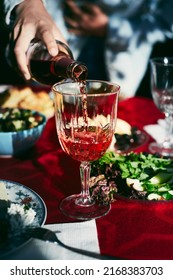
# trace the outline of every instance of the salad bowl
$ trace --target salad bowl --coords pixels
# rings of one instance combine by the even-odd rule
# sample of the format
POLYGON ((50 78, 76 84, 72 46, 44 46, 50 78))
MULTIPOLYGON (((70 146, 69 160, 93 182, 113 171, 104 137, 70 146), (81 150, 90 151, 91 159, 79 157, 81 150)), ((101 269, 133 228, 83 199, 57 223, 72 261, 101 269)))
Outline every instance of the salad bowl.
POLYGON ((0 108, 0 156, 10 157, 11 156, 18 156, 22 154, 33 146, 40 137, 42 133, 46 123, 46 117, 39 112, 26 109, 12 108, 0 108))

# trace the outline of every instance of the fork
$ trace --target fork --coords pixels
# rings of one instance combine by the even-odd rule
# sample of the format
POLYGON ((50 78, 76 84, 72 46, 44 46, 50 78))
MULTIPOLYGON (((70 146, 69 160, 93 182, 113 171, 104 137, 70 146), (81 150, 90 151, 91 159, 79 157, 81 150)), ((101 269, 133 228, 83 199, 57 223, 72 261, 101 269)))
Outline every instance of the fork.
POLYGON ((28 237, 33 238, 39 239, 44 241, 53 243, 57 244, 66 249, 79 254, 97 259, 104 260, 122 260, 122 258, 105 255, 102 255, 98 253, 78 248, 73 247, 65 244, 61 241, 60 241, 55 233, 55 232, 52 231, 46 228, 40 227, 36 227, 34 228, 29 228, 25 231, 24 235, 28 237))

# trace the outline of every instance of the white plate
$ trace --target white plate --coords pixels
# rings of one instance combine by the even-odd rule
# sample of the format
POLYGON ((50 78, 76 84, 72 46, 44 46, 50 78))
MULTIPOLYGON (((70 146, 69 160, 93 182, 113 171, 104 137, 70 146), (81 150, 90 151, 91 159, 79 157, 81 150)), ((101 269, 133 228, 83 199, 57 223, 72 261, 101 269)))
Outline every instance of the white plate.
MULTIPOLYGON (((23 203, 27 202, 36 213, 36 215, 33 224, 39 226, 40 226, 44 225, 47 215, 47 211, 46 206, 44 202, 40 196, 35 192, 29 188, 19 183, 6 180, 0 180, 0 182, 1 182, 5 183, 9 200, 12 203, 23 203)), ((0 256, 1 260, 3 256, 10 253, 15 250, 19 247, 23 245, 30 240, 30 238, 24 237, 19 236, 18 238, 14 238, 13 242, 7 241, 5 246, 0 246, 0 256)))

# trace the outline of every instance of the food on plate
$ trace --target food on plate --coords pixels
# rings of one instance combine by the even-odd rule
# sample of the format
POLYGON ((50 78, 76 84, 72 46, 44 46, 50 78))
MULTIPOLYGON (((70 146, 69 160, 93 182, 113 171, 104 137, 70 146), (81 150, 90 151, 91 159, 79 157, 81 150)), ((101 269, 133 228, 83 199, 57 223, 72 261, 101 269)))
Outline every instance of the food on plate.
POLYGON ((111 151, 106 153, 103 157, 98 160, 91 163, 91 169, 90 190, 94 198, 100 201, 110 203, 114 201, 117 195, 129 198, 129 199, 150 200, 160 200, 158 201, 173 200, 173 159, 166 158, 155 155, 143 153, 139 153, 139 154, 132 152, 128 154, 117 154, 111 151))
POLYGON ((26 230, 26 227, 31 226, 34 222, 34 221, 36 214, 35 210, 31 208, 30 202, 30 198, 28 197, 24 200, 18 203, 14 203, 9 201, 7 192, 6 185, 4 182, 0 182, 0 220, 1 224, 0 239, 0 249, 2 249, 2 247, 7 240, 12 237, 16 236, 20 236, 23 231, 26 230))
POLYGON ((35 210, 25 204, 21 204, 11 203, 7 209, 5 217, 0 219, 1 221, 1 227, 3 224, 0 235, 0 249, 9 238, 20 236, 24 231, 25 233, 26 228, 34 224, 34 219, 36 215, 36 214, 35 210))
POLYGON ((146 133, 140 130, 136 127, 132 126, 126 121, 122 120, 123 119, 118 118, 116 124, 116 126, 113 139, 112 138, 112 142, 109 148, 109 151, 115 151, 119 153, 126 153, 131 151, 146 143, 148 139, 148 137, 146 133))
POLYGON ((111 145, 110 150, 120 152, 126 152, 126 153, 133 150, 141 145, 145 144, 148 138, 147 135, 136 127, 132 126, 127 122, 123 120, 118 118, 114 135, 114 138, 111 145))
POLYGON ((32 223, 33 224, 36 213, 32 208, 25 204, 21 205, 16 203, 11 203, 9 207, 7 209, 7 219, 9 222, 9 235, 14 235, 14 233, 17 235, 21 234, 23 230, 25 230, 28 225, 29 227, 32 223))
POLYGON ((36 127, 45 121, 45 117, 37 112, 26 109, 12 108, 0 108, 0 132, 13 132, 25 130, 30 129, 36 127))
POLYGON ((117 118, 115 132, 115 134, 123 135, 124 134, 131 135, 131 125, 127 122, 126 121, 119 118, 117 118))
POLYGON ((42 90, 43 91, 34 92, 30 87, 20 88, 22 89, 15 87, 9 87, 5 92, 3 99, 0 104, 1 108, 20 108, 34 110, 38 111, 44 114, 48 118, 53 116, 54 114, 54 110, 53 101, 47 92, 42 90))
POLYGON ((7 191, 4 183, 2 182, 0 182, 0 222, 1 226, 0 237, 0 244, 5 240, 8 233, 8 224, 6 218, 5 218, 7 213, 8 201, 7 191))

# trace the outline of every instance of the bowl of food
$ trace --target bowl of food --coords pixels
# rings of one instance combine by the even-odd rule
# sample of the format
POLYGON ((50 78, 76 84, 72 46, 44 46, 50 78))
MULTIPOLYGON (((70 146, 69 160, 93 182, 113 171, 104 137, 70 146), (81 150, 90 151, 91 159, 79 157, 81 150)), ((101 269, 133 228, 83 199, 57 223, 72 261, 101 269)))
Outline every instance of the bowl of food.
POLYGON ((117 118, 116 127, 111 145, 110 144, 109 150, 114 151, 121 154, 123 153, 127 153, 139 149, 143 148, 147 143, 149 139, 148 135, 144 132, 146 131, 141 131, 139 128, 132 126, 126 121, 119 118, 117 118))
POLYGON ((22 155, 26 151, 33 147, 34 145, 40 137, 42 133, 46 123, 46 116, 39 112, 27 109, 11 108, 0 108, 0 156, 17 156, 22 155))

